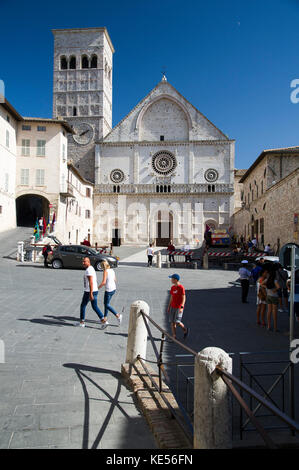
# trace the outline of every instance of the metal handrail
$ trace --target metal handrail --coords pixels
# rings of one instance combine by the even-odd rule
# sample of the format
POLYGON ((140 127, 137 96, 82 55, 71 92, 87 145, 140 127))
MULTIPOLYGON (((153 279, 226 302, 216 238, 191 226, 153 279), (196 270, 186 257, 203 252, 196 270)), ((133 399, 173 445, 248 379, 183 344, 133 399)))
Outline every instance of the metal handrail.
POLYGON ((248 417, 260 433, 267 445, 272 448, 276 446, 266 433, 264 429, 260 424, 256 418, 254 414, 249 408, 245 402, 231 382, 235 383, 243 390, 258 401, 269 410, 277 417, 285 423, 295 432, 299 432, 299 424, 291 418, 289 418, 286 414, 281 412, 276 406, 272 404, 258 393, 243 382, 218 366, 216 366, 216 370, 235 397, 248 416, 248 417))

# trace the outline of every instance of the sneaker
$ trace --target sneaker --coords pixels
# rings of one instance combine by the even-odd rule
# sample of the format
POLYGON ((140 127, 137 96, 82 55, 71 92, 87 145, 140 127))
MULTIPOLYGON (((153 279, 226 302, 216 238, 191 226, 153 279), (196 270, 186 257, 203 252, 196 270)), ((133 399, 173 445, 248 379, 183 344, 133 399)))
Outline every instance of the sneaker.
POLYGON ((77 322, 75 326, 79 327, 83 327, 84 329, 85 325, 85 322, 77 322))
POLYGON ((102 330, 106 329, 109 324, 107 320, 106 322, 102 323, 101 321, 100 325, 100 329, 102 330))
POLYGON ((285 311, 281 308, 280 309, 279 307, 278 312, 282 312, 281 313, 285 311))
POLYGON ((118 318, 117 316, 118 324, 120 326, 122 322, 122 318, 123 316, 121 313, 118 318))
POLYGON ((185 333, 184 334, 184 339, 186 339, 189 334, 189 328, 187 328, 185 333))

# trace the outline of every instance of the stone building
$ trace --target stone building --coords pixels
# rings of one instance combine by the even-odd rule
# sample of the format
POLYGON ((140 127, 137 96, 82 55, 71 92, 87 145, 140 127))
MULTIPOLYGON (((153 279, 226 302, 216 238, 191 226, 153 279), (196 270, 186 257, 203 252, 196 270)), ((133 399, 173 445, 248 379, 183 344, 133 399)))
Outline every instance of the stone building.
POLYGON ((238 181, 242 185, 241 194, 242 207, 233 215, 233 224, 235 234, 249 238, 257 237, 261 247, 269 242, 276 251, 287 242, 298 242, 299 190, 299 147, 290 147, 264 150, 251 166, 238 181))
POLYGON ((96 142, 95 157, 94 228, 94 238, 99 243, 147 243, 152 242, 159 246, 167 244, 170 238, 176 244, 193 243, 198 240, 202 241, 206 223, 217 228, 229 228, 234 202, 234 141, 230 139, 205 117, 172 86, 167 81, 165 75, 160 83, 142 100, 133 109, 102 141, 96 142))
POLYGON ((84 178, 95 183, 94 194, 93 242, 100 244, 115 243, 149 243, 166 244, 171 237, 176 244, 202 239, 206 222, 215 227, 228 228, 233 209, 234 159, 234 142, 219 130, 164 79, 112 130, 112 96, 113 46, 106 28, 80 28, 67 30, 54 30, 54 58, 53 117, 62 116, 73 128, 74 134, 69 136, 68 148, 70 157, 84 178))
POLYGON ((4 97, 0 105, 0 232, 14 228, 18 225, 34 227, 37 218, 44 216, 46 223, 50 222, 52 230, 64 241, 75 242, 92 236, 92 218, 93 208, 92 203, 93 185, 82 177, 68 159, 67 135, 74 132, 66 121, 56 119, 30 118, 22 117, 4 97))
POLYGON ((69 135, 68 144, 69 152, 76 168, 80 170, 81 175, 91 181, 95 180, 94 169, 94 142, 104 137, 112 128, 112 85, 113 57, 114 49, 106 28, 77 28, 69 29, 53 30, 54 40, 53 104, 53 118, 60 117, 67 121, 74 129, 74 133, 69 135))
MULTIPOLYGON (((24 118, 7 105, 1 107, 0 138, 6 154, 5 161, 10 161, 11 187, 1 199, 6 213, 16 198, 16 212, 12 212, 10 227, 14 226, 16 217, 19 224, 33 225, 36 218, 42 215, 51 221, 55 215, 55 233, 65 242, 77 243, 87 236, 98 245, 110 243, 145 244, 151 242, 164 246, 172 238, 175 244, 202 242, 206 223, 215 228, 229 228, 234 208, 234 161, 235 143, 213 124, 170 84, 165 77, 132 110, 123 120, 112 129, 112 78, 114 49, 106 28, 74 28, 54 31, 53 119, 24 118), (9 138, 9 146, 3 144, 9 138)), ((1 184, 7 189, 7 179, 1 184)))
POLYGON ((16 172, 16 138, 18 126, 18 122, 23 119, 20 115, 5 98, 4 96, 0 95, 0 178, 0 232, 3 231, 15 228, 16 224, 16 219, 15 196, 16 190, 15 186, 16 172))

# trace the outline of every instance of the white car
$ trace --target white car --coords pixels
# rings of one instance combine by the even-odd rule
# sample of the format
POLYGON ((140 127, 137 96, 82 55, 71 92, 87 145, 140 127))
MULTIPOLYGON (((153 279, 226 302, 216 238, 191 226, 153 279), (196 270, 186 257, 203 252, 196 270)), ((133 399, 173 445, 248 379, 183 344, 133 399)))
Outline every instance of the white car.
POLYGON ((271 262, 275 262, 279 263, 279 257, 275 256, 264 256, 262 255, 258 257, 254 260, 257 261, 261 260, 259 259, 264 259, 266 261, 271 262))
MULTIPOLYGON (((256 262, 260 260, 260 259, 264 259, 266 261, 264 262, 276 263, 280 263, 279 257, 275 256, 260 256, 254 260, 256 261, 256 262)), ((286 270, 288 274, 289 279, 291 275, 291 272, 288 270, 286 270)))

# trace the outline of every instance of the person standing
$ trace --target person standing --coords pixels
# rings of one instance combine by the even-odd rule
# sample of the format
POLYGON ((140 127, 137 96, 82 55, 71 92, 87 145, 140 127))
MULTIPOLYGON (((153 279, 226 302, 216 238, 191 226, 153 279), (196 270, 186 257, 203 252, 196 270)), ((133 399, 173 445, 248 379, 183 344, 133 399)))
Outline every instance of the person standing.
POLYGON ((267 313, 267 330, 271 330, 271 319, 273 316, 274 331, 277 332, 277 320, 278 298, 278 291, 280 287, 279 283, 276 279, 276 273, 274 269, 272 269, 269 274, 267 278, 261 285, 266 287, 267 297, 266 301, 268 306, 267 313))
POLYGON ((98 289, 97 278, 95 270, 91 265, 89 257, 85 257, 82 263, 85 268, 84 279, 84 292, 81 303, 80 308, 80 321, 77 326, 85 327, 85 315, 86 307, 89 301, 90 301, 93 309, 99 317, 101 324, 101 329, 108 327, 108 322, 104 320, 104 316, 97 304, 98 289))
POLYGON ((44 267, 47 268, 48 268, 48 255, 52 254, 53 252, 50 244, 45 245, 42 251, 42 254, 44 258, 44 267))
POLYGON ((101 287, 105 286, 104 303, 105 309, 104 314, 104 318, 107 322, 108 314, 109 310, 117 318, 119 327, 122 321, 122 314, 118 314, 115 310, 110 304, 111 299, 116 291, 116 277, 115 272, 110 266, 109 262, 105 260, 101 263, 103 270, 103 276, 102 283, 98 287, 99 290, 101 287))
POLYGON ((174 262, 174 255, 170 253, 174 251, 175 251, 175 245, 174 247, 173 243, 171 239, 168 245, 167 249, 169 253, 169 262, 174 262))
POLYGON ((148 264, 147 265, 148 267, 152 267, 152 262, 154 254, 153 247, 152 249, 152 245, 151 243, 147 249, 148 264))
POLYGON ((249 286, 251 274, 249 270, 245 267, 248 263, 248 261, 244 259, 241 263, 242 265, 240 269, 239 270, 239 274, 241 282, 242 294, 241 293, 242 303, 248 303, 247 298, 249 290, 249 286))
POLYGON ((179 282, 181 277, 177 274, 174 274, 168 277, 171 279, 172 286, 170 292, 170 298, 167 311, 169 314, 169 322, 171 323, 172 335, 176 340, 176 330, 177 326, 183 329, 184 333, 184 339, 188 336, 189 330, 182 322, 183 313, 186 300, 185 287, 179 282))
POLYGON ((257 309, 256 313, 257 317, 257 324, 259 325, 266 326, 265 322, 265 318, 266 306, 267 304, 266 299, 267 297, 266 288, 263 284, 263 283, 266 279, 268 275, 268 273, 266 270, 262 270, 259 275, 259 277, 257 281, 257 309))
POLYGON ((278 312, 288 312, 288 292, 287 285, 288 275, 287 271, 283 268, 281 264, 280 265, 279 263, 278 268, 276 275, 276 279, 280 285, 280 289, 278 291, 278 295, 279 305, 278 312), (285 307, 283 307, 283 298, 285 303, 285 307))

